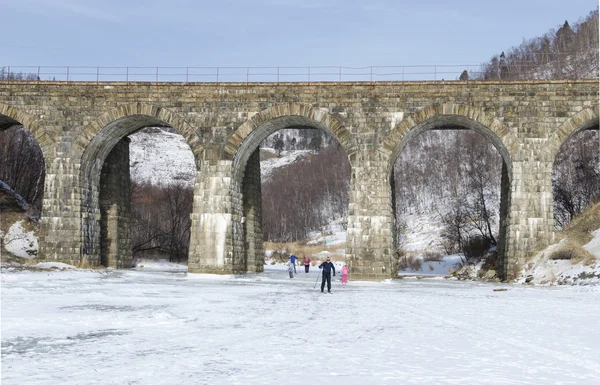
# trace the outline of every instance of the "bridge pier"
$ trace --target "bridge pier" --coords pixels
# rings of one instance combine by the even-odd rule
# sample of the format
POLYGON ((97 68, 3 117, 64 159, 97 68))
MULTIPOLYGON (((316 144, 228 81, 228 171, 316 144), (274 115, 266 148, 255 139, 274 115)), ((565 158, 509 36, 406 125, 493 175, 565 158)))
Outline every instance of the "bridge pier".
POLYGON ((552 183, 552 169, 553 163, 548 161, 540 161, 534 158, 528 158, 527 160, 513 161, 512 168, 511 188, 508 221, 506 232, 506 280, 515 280, 519 271, 530 257, 541 249, 555 241, 552 183))
POLYGON ((217 151, 205 150, 196 179, 193 207, 191 217, 192 223, 188 264, 188 271, 194 273, 231 274, 242 274, 248 272, 262 272, 264 268, 264 260, 262 226, 260 163, 258 147, 249 158, 244 173, 234 171, 233 161, 218 160, 217 151))
POLYGON ((258 273, 264 271, 264 254, 263 243, 262 220, 261 178, 260 167, 260 150, 257 148, 250 157, 247 163, 242 184, 243 198, 243 215, 242 220, 244 228, 244 238, 245 264, 245 271, 258 273))
POLYGON ((234 226, 233 222, 232 169, 232 161, 219 160, 217 150, 207 149, 200 154, 199 163, 194 190, 194 198, 191 217, 191 231, 188 262, 188 271, 194 273, 230 274, 234 273, 233 262, 234 249, 233 240, 234 226))
POLYGON ((381 153, 371 148, 361 148, 355 153, 350 155, 351 171, 350 199, 347 231, 346 260, 353 280, 382 280, 392 277, 397 269, 397 263, 396 258, 393 254, 393 230, 394 226, 391 190, 389 184, 387 169, 387 158, 383 157, 381 153))
POLYGON ((46 172, 43 205, 41 223, 41 234, 39 238, 39 246, 38 259, 47 261, 60 262, 76 265, 80 263, 82 252, 82 235, 81 200, 78 173, 78 164, 74 164, 69 158, 58 156, 53 159, 46 159, 46 172))

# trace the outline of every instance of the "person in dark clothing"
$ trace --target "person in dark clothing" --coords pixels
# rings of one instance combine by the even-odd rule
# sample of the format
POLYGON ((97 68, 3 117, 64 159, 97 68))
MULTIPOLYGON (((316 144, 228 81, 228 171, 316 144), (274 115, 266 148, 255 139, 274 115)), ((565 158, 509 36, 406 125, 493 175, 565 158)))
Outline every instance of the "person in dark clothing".
POLYGON ((291 255, 289 259, 290 259, 293 265, 293 273, 296 274, 297 274, 296 267, 296 261, 298 258, 297 256, 293 255, 291 255))
POLYGON ((333 276, 335 276, 335 267, 333 263, 331 262, 330 257, 327 257, 326 261, 319 265, 319 269, 322 269, 322 273, 321 292, 324 292, 325 283, 327 280, 327 286, 329 294, 331 291, 331 272, 333 269, 333 276))

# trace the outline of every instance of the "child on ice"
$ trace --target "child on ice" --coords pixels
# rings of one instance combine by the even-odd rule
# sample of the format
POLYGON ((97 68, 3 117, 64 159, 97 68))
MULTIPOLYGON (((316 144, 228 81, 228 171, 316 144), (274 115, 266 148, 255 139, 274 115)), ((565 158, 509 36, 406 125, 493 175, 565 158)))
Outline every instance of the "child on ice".
POLYGON ((290 279, 291 278, 293 278, 294 274, 295 264, 291 261, 293 260, 289 259, 287 265, 287 267, 290 279))
POLYGON ((342 278, 342 284, 346 284, 348 283, 348 279, 349 269, 345 262, 341 270, 342 278))
POLYGON ((309 272, 310 264, 311 261, 309 257, 308 256, 304 256, 304 259, 305 273, 307 273, 309 272))

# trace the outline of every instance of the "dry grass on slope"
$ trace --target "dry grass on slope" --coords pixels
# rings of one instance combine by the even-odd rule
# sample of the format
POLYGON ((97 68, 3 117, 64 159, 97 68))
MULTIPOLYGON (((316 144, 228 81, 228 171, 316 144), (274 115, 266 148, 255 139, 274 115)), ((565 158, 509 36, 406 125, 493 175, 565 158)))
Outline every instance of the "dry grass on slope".
POLYGON ((592 232, 600 228, 600 200, 590 205, 590 207, 576 217, 563 231, 557 232, 558 239, 567 239, 580 245, 584 245, 592 239, 592 232))
MULTIPOLYGON (((338 254, 339 249, 344 249, 345 245, 344 244, 330 245, 308 245, 302 242, 291 242, 287 243, 271 242, 264 242, 264 249, 267 250, 283 251, 282 261, 286 260, 288 255, 293 254, 300 257, 307 256, 312 259, 319 259, 318 254, 324 251, 330 252, 332 260, 343 260, 345 256, 338 254)), ((325 256, 321 257, 324 261, 325 256)))
POLYGON ((578 216, 562 231, 557 233, 558 239, 563 241, 559 247, 548 257, 552 260, 570 260, 574 264, 582 262, 587 266, 595 262, 597 258, 584 249, 583 245, 587 244, 592 238, 592 232, 600 228, 600 200, 591 206, 578 216))

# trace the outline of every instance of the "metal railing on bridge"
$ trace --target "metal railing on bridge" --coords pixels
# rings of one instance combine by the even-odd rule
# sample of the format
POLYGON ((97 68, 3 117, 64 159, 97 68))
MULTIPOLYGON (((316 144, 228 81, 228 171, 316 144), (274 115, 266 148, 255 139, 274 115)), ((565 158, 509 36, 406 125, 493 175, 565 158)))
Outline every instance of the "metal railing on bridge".
MULTIPOLYGON (((217 83, 232 82, 268 82, 272 83, 287 82, 345 82, 406 81, 426 81, 459 80, 464 71, 467 71, 469 80, 483 79, 485 74, 481 72, 481 65, 434 64, 436 65, 373 66, 363 67, 331 66, 316 66, 292 67, 288 66, 272 67, 125 67, 79 66, 0 66, 0 80, 20 80, 106 82, 213 82, 217 83)), ((528 67, 533 71, 541 66, 528 63, 518 67, 522 71, 527 71, 528 67)), ((544 76, 534 76, 533 78, 548 78, 544 76)))

